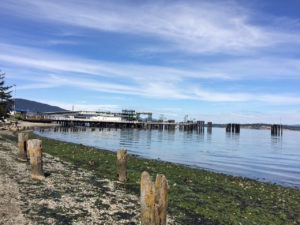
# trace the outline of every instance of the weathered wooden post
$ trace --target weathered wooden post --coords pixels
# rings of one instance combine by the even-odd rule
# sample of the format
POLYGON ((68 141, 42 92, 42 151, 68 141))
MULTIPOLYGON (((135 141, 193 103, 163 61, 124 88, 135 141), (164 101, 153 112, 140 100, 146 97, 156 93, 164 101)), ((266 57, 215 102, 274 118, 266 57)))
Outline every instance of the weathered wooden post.
POLYGON ((32 140, 28 140, 27 145, 28 151, 30 158, 31 171, 31 175, 32 179, 42 180, 45 178, 43 170, 42 153, 42 141, 38 139, 30 139, 32 140))
POLYGON ((210 135, 212 132, 212 122, 208 122, 207 125, 207 131, 210 135))
POLYGON ((155 191, 155 187, 152 182, 152 178, 150 176, 148 172, 144 171, 141 176, 141 185, 140 189, 141 193, 141 224, 144 225, 150 225, 154 224, 154 207, 155 191))
POLYGON ((117 172, 119 181, 123 182, 127 180, 127 151, 124 149, 122 149, 117 152, 117 172))
POLYGON ((18 136, 18 160, 23 161, 27 161, 27 145, 28 137, 29 139, 28 133, 19 133, 18 136))
POLYGON ((161 174, 157 174, 155 184, 153 184, 152 179, 148 173, 148 172, 144 171, 141 176, 141 225, 166 225, 167 221, 168 194, 167 190, 168 186, 165 176, 161 174))
POLYGON ((154 214, 155 220, 155 225, 166 225, 167 223, 167 218, 168 198, 168 191, 167 193, 168 186, 167 181, 164 175, 160 174, 157 174, 156 180, 155 183, 155 207, 154 205, 155 212, 155 216, 154 214))

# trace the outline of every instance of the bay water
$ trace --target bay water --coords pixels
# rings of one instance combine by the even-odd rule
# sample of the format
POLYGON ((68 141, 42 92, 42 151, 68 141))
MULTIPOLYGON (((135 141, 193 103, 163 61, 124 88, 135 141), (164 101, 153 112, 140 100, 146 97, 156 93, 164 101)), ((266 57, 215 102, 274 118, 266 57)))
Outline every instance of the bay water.
POLYGON ((300 188, 300 131, 283 130, 283 136, 271 136, 270 130, 241 129, 240 134, 230 134, 225 132, 225 128, 213 128, 211 134, 205 129, 203 133, 181 131, 177 129, 168 131, 154 130, 128 129, 86 128, 86 131, 71 132, 71 128, 63 132, 56 132, 51 128, 41 130, 37 128, 34 133, 49 138, 86 145, 109 150, 116 151, 121 148, 127 149, 128 153, 138 155, 146 158, 162 160, 210 170, 227 174, 246 177, 283 185, 300 188))

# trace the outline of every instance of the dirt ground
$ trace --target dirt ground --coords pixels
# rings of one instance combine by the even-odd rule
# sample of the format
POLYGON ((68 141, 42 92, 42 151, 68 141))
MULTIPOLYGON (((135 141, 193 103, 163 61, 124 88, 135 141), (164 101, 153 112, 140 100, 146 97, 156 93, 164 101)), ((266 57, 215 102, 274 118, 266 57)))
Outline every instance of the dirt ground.
MULTIPOLYGON (((116 181, 112 181, 105 179, 99 179, 90 172, 79 168, 76 168, 72 165, 48 154, 43 154, 44 166, 44 171, 47 176, 43 182, 37 181, 33 181, 30 176, 30 170, 29 163, 20 162, 16 159, 17 153, 17 148, 16 144, 6 139, 0 141, 0 224, 72 224, 139 224, 140 216, 140 208, 138 196, 132 195, 116 187, 116 181)), ((169 224, 172 223, 169 217, 169 224)))

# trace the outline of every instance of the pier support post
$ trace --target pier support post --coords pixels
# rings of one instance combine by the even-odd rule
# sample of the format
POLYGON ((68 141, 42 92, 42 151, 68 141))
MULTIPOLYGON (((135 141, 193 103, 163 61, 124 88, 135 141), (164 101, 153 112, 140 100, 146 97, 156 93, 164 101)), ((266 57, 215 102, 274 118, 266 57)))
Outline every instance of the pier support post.
POLYGON ((27 161, 27 142, 29 137, 28 133, 19 133, 18 136, 18 160, 23 161, 27 161))
POLYGON ((226 132, 231 133, 240 133, 240 124, 227 124, 226 128, 226 132))
POLYGON ((271 135, 278 136, 282 136, 283 130, 283 129, 282 125, 273 124, 272 126, 271 124, 271 135))
POLYGON ((227 124, 226 128, 226 132, 231 132, 231 124, 227 124))
POLYGON ((141 225, 166 225, 167 223, 168 194, 167 191, 168 185, 165 176, 161 174, 157 174, 155 184, 153 184, 152 179, 148 172, 144 171, 141 176, 141 225))
POLYGON ((207 125, 207 131, 210 135, 212 132, 212 122, 208 122, 207 125))
POLYGON ((117 172, 119 181, 123 182, 127 180, 127 151, 123 149, 122 149, 117 152, 117 172))
POLYGON ((28 147, 28 151, 30 158, 31 171, 31 175, 32 179, 41 180, 42 180, 45 178, 43 170, 42 153, 42 141, 38 139, 30 139, 32 140, 28 140, 27 147, 28 147))

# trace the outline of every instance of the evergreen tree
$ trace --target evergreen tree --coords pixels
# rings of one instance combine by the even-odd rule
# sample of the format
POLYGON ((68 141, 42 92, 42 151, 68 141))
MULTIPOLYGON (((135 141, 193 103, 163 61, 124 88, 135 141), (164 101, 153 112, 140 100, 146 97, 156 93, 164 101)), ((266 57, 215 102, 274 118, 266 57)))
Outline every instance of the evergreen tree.
POLYGON ((8 114, 11 108, 12 104, 12 99, 10 88, 12 87, 8 86, 5 86, 4 77, 5 79, 5 73, 4 73, 0 71, 0 123, 1 121, 3 122, 5 118, 6 118, 9 116, 8 114))

